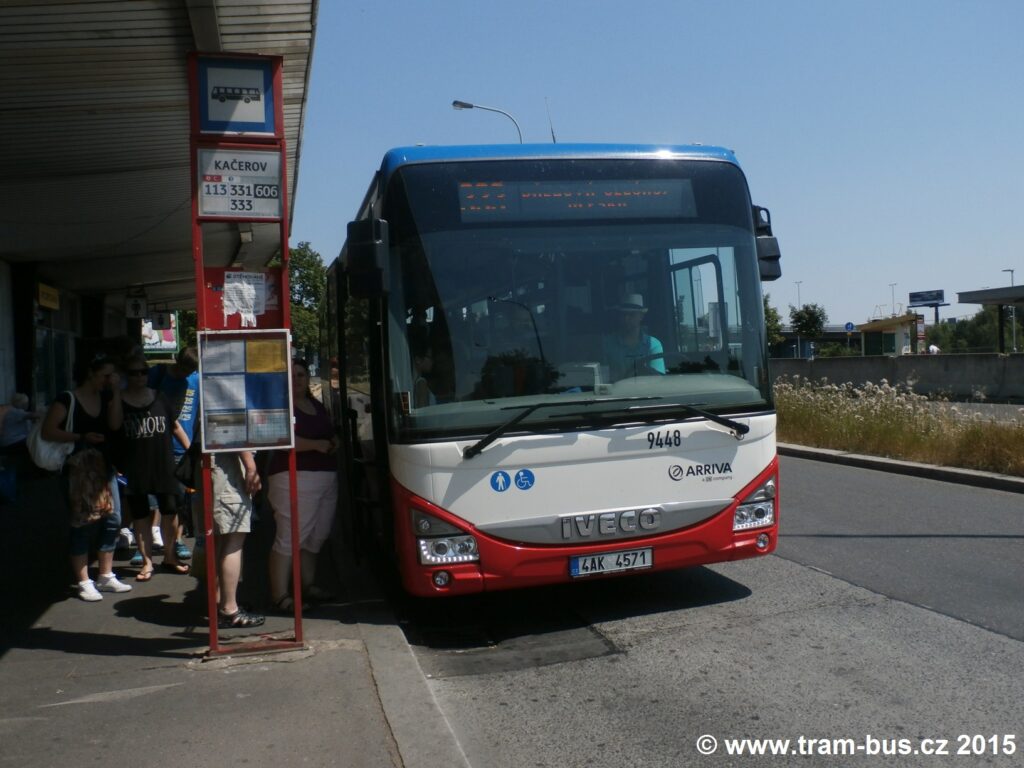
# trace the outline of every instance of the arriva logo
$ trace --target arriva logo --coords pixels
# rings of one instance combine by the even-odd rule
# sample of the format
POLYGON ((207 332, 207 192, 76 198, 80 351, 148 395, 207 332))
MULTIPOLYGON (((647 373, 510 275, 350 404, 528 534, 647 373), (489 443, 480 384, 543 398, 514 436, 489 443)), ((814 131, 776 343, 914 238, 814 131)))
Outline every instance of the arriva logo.
POLYGON ((688 477, 708 477, 718 475, 730 475, 732 472, 731 462, 693 465, 684 468, 679 465, 671 465, 668 471, 670 478, 674 481, 679 481, 688 477))
POLYGON ((575 516, 562 518, 562 537, 567 540, 575 538, 591 538, 595 536, 613 536, 645 531, 653 531, 661 525, 661 510, 657 508, 647 508, 642 510, 632 510, 575 516))

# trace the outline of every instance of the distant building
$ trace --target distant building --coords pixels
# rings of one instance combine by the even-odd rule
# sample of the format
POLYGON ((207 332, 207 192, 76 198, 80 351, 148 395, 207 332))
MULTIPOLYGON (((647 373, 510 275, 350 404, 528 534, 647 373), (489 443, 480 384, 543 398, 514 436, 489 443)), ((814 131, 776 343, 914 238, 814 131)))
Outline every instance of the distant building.
POLYGON ((900 355, 915 354, 925 349, 924 332, 924 316, 911 312, 902 315, 875 320, 856 326, 856 330, 861 336, 862 352, 865 356, 880 355, 900 355))
POLYGON ((770 354, 772 358, 809 358, 815 356, 822 345, 836 343, 852 348, 856 353, 863 356, 916 354, 924 348, 924 316, 909 312, 904 315, 879 319, 855 326, 849 332, 845 325, 826 325, 818 338, 799 337, 790 325, 782 325, 781 330, 784 341, 771 347, 770 354))

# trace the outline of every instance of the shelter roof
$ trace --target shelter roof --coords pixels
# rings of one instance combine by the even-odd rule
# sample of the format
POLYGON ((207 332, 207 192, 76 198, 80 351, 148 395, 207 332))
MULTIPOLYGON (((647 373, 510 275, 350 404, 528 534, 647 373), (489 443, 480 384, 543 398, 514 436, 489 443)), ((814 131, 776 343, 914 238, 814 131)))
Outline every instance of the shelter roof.
MULTIPOLYGON (((0 261, 38 264, 39 280, 84 294, 118 294, 144 287, 150 301, 175 309, 194 306, 195 290, 191 242, 188 51, 241 52, 283 56, 283 102, 288 169, 289 219, 292 211, 315 28, 316 0, 107 0, 87 3, 64 0, 38 0, 17 5, 0 4, 0 113, 3 117, 4 152, 0 156, 0 261)), ((206 265, 264 266, 279 249, 278 224, 204 224, 206 265)))
POLYGON ((1024 306, 1024 285, 993 288, 962 292, 958 292, 958 302, 962 304, 1005 305, 1011 305, 1024 306))

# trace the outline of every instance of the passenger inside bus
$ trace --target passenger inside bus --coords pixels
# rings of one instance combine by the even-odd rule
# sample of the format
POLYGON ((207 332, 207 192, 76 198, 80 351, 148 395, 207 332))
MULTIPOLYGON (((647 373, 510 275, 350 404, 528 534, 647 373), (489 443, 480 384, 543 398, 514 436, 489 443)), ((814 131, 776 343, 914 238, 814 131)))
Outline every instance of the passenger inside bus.
POLYGON ((421 408, 436 404, 436 399, 427 378, 431 375, 433 368, 433 355, 426 330, 418 326, 410 326, 409 331, 409 343, 413 366, 413 373, 414 377, 412 398, 414 408, 421 408))
POLYGON ((558 378, 558 372, 547 362, 536 310, 517 300, 489 297, 487 356, 478 371, 479 378, 469 399, 484 399, 546 393, 558 378))
POLYGON ((602 361, 608 365, 612 382, 629 377, 666 373, 663 347, 660 341, 643 330, 643 321, 647 312, 642 294, 632 293, 624 296, 621 301, 611 307, 615 317, 615 328, 602 340, 602 361))

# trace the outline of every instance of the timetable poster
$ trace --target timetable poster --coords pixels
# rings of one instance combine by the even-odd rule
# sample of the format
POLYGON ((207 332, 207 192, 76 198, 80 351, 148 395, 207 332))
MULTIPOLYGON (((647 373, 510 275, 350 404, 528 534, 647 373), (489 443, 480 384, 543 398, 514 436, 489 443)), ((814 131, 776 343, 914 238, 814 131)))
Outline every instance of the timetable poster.
POLYGON ((200 398, 202 418, 202 447, 204 452, 291 448, 293 444, 289 335, 287 330, 254 330, 250 331, 206 331, 198 333, 200 360, 200 398))

